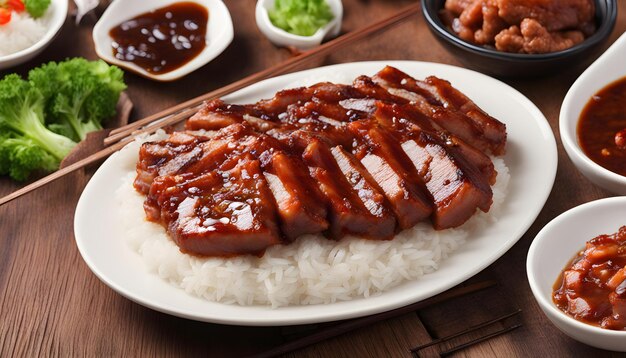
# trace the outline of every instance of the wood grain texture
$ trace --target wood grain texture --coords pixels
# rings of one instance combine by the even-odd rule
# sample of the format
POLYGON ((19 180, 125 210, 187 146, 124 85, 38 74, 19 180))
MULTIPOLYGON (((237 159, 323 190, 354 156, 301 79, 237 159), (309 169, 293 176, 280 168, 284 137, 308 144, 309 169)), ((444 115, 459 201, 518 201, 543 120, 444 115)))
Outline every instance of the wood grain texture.
MULTIPOLYGON (((74 210, 81 192, 95 168, 75 173, 0 208, 0 356, 139 356, 191 356, 238 357, 269 349, 285 339, 282 333, 293 329, 277 327, 263 328, 216 325, 186 320, 159 313, 134 303, 115 293, 96 278, 82 260, 74 242, 73 231, 74 210)), ((409 348, 454 331, 511 307, 524 309, 520 318, 523 328, 458 353, 459 357, 591 356, 606 357, 619 355, 588 347, 565 336, 549 323, 535 302, 526 279, 525 264, 527 250, 534 236, 546 223, 565 210, 588 201, 608 196, 607 192, 595 187, 577 172, 563 150, 558 133, 558 115, 564 95, 581 70, 565 68, 562 73, 543 78, 505 81, 530 98, 546 116, 557 138, 559 161, 555 187, 539 217, 519 242, 506 254, 472 280, 496 279, 499 283, 490 306, 485 308, 484 298, 471 297, 450 307, 444 305, 420 312, 406 315, 370 326, 287 355, 291 357, 410 357, 409 348)), ((276 48, 259 33, 254 20, 254 1, 226 0, 235 24, 235 36, 232 44, 222 55, 190 76, 172 83, 156 83, 127 73, 128 93, 135 105, 131 119, 135 120, 237 80, 289 57, 289 51, 276 48)), ((461 65, 458 61, 444 50, 429 32, 421 16, 417 17, 385 33, 345 48, 319 61, 318 65, 367 60, 419 60, 461 65)), ((78 29, 69 18, 55 42, 36 59, 15 69, 22 74, 43 62, 77 56, 96 59, 90 34, 95 19, 87 17, 78 29)), ((345 14, 343 31, 353 30, 394 12, 412 2, 407 0, 344 0, 345 14)), ((619 18, 610 42, 626 30, 626 1, 619 0, 619 18)), ((0 196, 19 187, 6 179, 0 179, 0 196)))

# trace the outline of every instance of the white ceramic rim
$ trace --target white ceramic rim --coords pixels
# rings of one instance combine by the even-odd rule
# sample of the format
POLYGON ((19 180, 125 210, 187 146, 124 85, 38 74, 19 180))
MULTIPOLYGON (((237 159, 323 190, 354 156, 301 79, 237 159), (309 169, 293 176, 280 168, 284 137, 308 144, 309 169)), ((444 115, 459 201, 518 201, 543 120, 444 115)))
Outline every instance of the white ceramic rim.
POLYGON ((48 30, 40 40, 31 46, 15 53, 0 57, 0 63, 2 63, 16 60, 22 57, 25 57, 42 49, 50 43, 55 37, 66 20, 68 11, 68 0, 52 0, 50 7, 55 6, 54 10, 50 8, 46 11, 55 11, 55 13, 51 19, 48 30), (59 15, 56 14, 58 11, 59 15))
POLYGON ((276 91, 304 78, 314 79, 321 73, 343 73, 352 78, 362 74, 372 74, 389 64, 420 78, 433 74, 449 80, 487 111, 501 118, 509 127, 509 143, 505 160, 511 173, 509 192, 496 221, 478 233, 479 237, 472 237, 457 251, 441 263, 440 269, 415 281, 408 282, 378 296, 324 305, 292 306, 271 309, 267 306, 240 306, 219 304, 188 295, 182 290, 168 284, 155 275, 147 272, 140 257, 122 240, 109 240, 119 234, 109 221, 115 223, 115 213, 104 209, 112 199, 110 192, 117 187, 115 178, 107 177, 106 172, 120 172, 115 162, 119 152, 108 158, 88 183, 77 205, 74 225, 77 245, 84 260, 90 268, 103 282, 122 295, 138 303, 162 312, 185 318, 224 324, 259 326, 302 324, 361 317, 394 309, 431 297, 459 284, 487 267, 511 248, 533 223, 546 201, 553 185, 557 166, 556 142, 547 120, 532 102, 516 90, 497 80, 477 72, 442 64, 406 61, 380 61, 339 64, 285 75, 257 83, 225 98, 229 102, 246 102, 270 96, 276 91))
POLYGON ((312 46, 319 45, 323 40, 336 26, 342 22, 343 12, 343 6, 341 0, 327 0, 332 11, 333 11, 334 17, 329 23, 319 29, 312 36, 303 36, 290 33, 274 25, 270 20, 268 10, 268 3, 276 0, 258 0, 256 5, 255 14, 258 25, 262 31, 269 31, 275 36, 281 38, 284 43, 290 43, 294 45, 303 44, 308 44, 305 46, 312 46))
MULTIPOLYGON (((575 113, 571 108, 574 103, 574 98, 577 91, 593 79, 597 71, 602 70, 606 61, 616 56, 617 51, 622 51, 626 44, 626 32, 615 41, 613 45, 582 73, 569 89, 563 101, 560 112, 559 119, 559 129, 561 140, 566 151, 571 160, 575 157, 582 162, 587 167, 605 180, 620 183, 626 187, 626 177, 613 172, 601 166, 593 161, 584 153, 580 147, 577 136, 577 124, 580 117, 580 112, 575 113)), ((607 86, 623 77, 619 76, 594 87, 587 101, 596 93, 607 86)), ((584 103, 582 109, 584 109, 584 103)))
MULTIPOLYGON (((599 334, 617 338, 626 339, 626 331, 620 331, 605 329, 581 322, 571 317, 561 310, 550 300, 543 295, 539 283, 534 279, 538 274, 535 269, 535 264, 541 241, 546 239, 555 228, 567 221, 572 217, 585 212, 600 210, 604 207, 617 204, 626 207, 626 196, 619 196, 601 199, 585 203, 566 211, 555 218, 551 221, 537 234, 530 247, 527 256, 527 275, 530 287, 536 300, 544 311, 548 311, 552 314, 554 318, 558 319, 564 323, 591 334, 599 334)), ((577 249, 573 249, 571 255, 573 258, 577 249)), ((568 262, 563 262, 563 268, 568 262)), ((555 282, 558 277, 554 277, 555 282)), ((582 245, 578 250, 583 248, 582 245)), ((593 239, 591 237, 586 240, 593 239)))

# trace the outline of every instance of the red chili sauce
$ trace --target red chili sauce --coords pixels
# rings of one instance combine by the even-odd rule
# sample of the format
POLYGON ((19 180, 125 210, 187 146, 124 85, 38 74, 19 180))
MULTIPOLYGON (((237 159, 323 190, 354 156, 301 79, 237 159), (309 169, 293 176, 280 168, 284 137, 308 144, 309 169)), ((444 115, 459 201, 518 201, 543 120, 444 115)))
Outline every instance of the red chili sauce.
POLYGON ((163 74, 174 70, 184 65, 202 52, 206 45, 205 37, 208 20, 208 12, 206 8, 193 2, 180 2, 146 13, 124 22, 110 30, 110 35, 113 39, 112 47, 114 56, 120 60, 134 63, 149 72, 155 74, 163 74))
POLYGON ((584 153, 592 160, 606 169, 626 177, 626 76, 602 89, 591 98, 583 110, 578 123, 577 133, 579 142, 584 153))
POLYGON ((617 233, 610 235, 601 235, 587 242, 584 250, 580 252, 564 270, 554 285, 553 298, 554 303, 563 311, 579 321, 611 330, 626 330, 626 226, 622 226, 617 233))

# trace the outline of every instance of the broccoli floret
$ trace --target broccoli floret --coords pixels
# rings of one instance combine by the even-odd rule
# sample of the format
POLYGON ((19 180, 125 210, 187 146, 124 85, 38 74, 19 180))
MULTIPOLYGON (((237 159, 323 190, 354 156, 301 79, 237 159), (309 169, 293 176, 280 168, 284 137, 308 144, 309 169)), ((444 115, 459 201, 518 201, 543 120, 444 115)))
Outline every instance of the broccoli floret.
POLYGON ((33 18, 37 18, 43 16, 48 8, 52 0, 24 0, 24 4, 27 11, 33 18))
POLYGON ((71 138, 77 141, 84 139, 88 132, 102 129, 102 121, 115 115, 116 107, 120 94, 126 87, 123 81, 123 73, 118 67, 110 66, 103 61, 88 61, 82 58, 75 58, 59 63, 52 62, 30 71, 29 78, 31 83, 42 91, 46 100, 46 119, 51 129, 58 133, 68 135, 72 132, 71 138))
POLYGON ((39 169, 46 171, 50 171, 58 168, 60 162, 76 144, 71 139, 55 133, 47 129, 44 124, 44 97, 39 90, 15 74, 11 74, 0 80, 0 174, 8 174, 17 180, 25 180, 32 171, 39 169))
POLYGON ((9 175, 14 179, 20 181, 26 180, 32 171, 42 171, 51 172, 58 168, 59 162, 56 158, 41 147, 31 139, 26 137, 13 137, 13 135, 7 133, 5 137, 0 136, 0 175, 9 175))

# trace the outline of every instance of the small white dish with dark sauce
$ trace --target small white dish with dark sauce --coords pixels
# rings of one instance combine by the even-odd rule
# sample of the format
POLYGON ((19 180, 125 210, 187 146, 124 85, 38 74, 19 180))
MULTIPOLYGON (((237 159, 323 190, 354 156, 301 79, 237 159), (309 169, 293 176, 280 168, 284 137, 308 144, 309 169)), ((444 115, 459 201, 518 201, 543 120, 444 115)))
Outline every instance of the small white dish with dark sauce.
POLYGON ((188 1, 154 0, 150 1, 136 0, 119 0, 112 2, 95 26, 93 32, 93 39, 98 56, 107 62, 118 66, 147 78, 159 81, 172 81, 180 78, 202 67, 223 52, 233 39, 233 27, 231 17, 227 8, 221 0, 198 0, 188 1), (182 4, 189 4, 205 8, 208 12, 208 21, 206 25, 206 31, 204 35, 205 43, 201 51, 189 60, 181 65, 166 72, 151 71, 133 62, 116 57, 113 47, 114 39, 110 31, 123 23, 136 17, 155 12, 168 7, 182 4))

